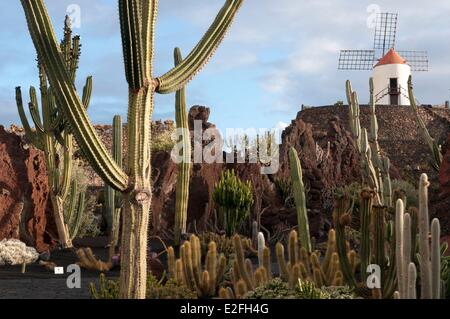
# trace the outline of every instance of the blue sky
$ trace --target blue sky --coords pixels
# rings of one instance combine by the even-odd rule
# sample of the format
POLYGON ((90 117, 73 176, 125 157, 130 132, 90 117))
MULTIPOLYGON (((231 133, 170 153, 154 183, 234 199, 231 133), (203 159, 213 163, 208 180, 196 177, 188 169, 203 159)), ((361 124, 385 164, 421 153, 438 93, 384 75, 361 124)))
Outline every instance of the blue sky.
MULTIPOLYGON (((428 50, 430 58, 430 73, 415 73, 416 95, 421 102, 429 104, 441 104, 450 97, 450 0, 425 1, 421 0, 357 0, 246 0, 232 28, 214 57, 203 71, 188 86, 188 105, 205 105, 211 107, 211 121, 221 128, 270 128, 292 121, 302 104, 314 106, 332 104, 345 98, 345 79, 351 79, 362 103, 367 101, 369 71, 361 72, 337 71, 339 49, 371 49, 373 42, 373 30, 366 25, 371 13, 367 9, 377 5, 382 11, 399 12, 399 25, 397 45, 398 50, 428 50)), ((116 0, 46 0, 57 34, 61 36, 63 19, 70 4, 77 4, 81 9, 81 28, 74 30, 82 36, 82 55, 78 78, 81 86, 87 75, 94 75, 94 92, 89 114, 95 123, 109 124, 114 114, 126 115, 127 105, 127 87, 124 77, 116 0)), ((35 65, 35 52, 28 33, 20 1, 0 1, 0 124, 8 126, 19 122, 14 97, 14 87, 20 85, 25 90, 30 85, 37 85, 37 73, 35 65)), ((160 75, 173 66, 172 51, 178 45, 185 55, 194 46, 223 4, 223 0, 160 0, 156 45, 155 76, 160 75)), ((173 118, 174 95, 157 96, 154 119, 173 118)))

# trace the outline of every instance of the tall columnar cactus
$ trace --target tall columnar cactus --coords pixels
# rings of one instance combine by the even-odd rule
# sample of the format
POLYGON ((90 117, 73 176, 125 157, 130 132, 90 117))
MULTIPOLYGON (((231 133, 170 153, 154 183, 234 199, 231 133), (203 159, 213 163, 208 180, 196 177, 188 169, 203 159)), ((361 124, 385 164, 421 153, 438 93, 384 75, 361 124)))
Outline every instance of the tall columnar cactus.
POLYGON ((410 76, 408 82, 408 92, 409 96, 410 104, 415 116, 417 124, 418 125, 423 138, 429 147, 433 157, 431 163, 434 169, 438 171, 440 167, 443 157, 441 150, 441 148, 430 134, 424 122, 419 113, 416 99, 414 93, 412 80, 412 76, 410 76))
POLYGON ((407 263, 406 265, 404 254, 405 250, 404 243, 404 204, 402 200, 398 199, 396 204, 395 227, 396 249, 396 265, 397 273, 398 289, 401 298, 404 298, 407 290, 406 269, 407 263))
POLYGON ((432 286, 432 299, 441 299, 441 261, 440 238, 440 225, 439 220, 435 218, 432 220, 431 227, 431 262, 432 282, 431 280, 432 286))
POLYGON ((295 204, 297 213, 298 227, 300 239, 300 243, 310 254, 312 251, 311 241, 310 237, 309 224, 307 212, 306 203, 305 189, 303 181, 302 169, 300 161, 297 152, 292 146, 289 152, 291 178, 293 190, 295 204))
POLYGON ((243 0, 227 0, 205 35, 186 58, 181 63, 165 74, 159 77, 153 78, 154 39, 158 0, 118 0, 126 78, 129 86, 128 137, 129 149, 126 173, 114 160, 100 140, 88 116, 67 69, 43 0, 21 0, 32 39, 37 50, 39 59, 47 69, 49 81, 59 106, 76 139, 79 146, 95 171, 111 186, 122 193, 124 200, 121 254, 120 298, 145 298, 147 267, 147 235, 151 201, 151 119, 154 107, 154 93, 173 93, 186 85, 208 61, 215 51, 229 28, 243 0))
POLYGON ((380 198, 384 198, 383 187, 383 174, 382 167, 383 169, 382 160, 381 149, 378 142, 378 130, 379 130, 377 117, 376 114, 376 104, 374 94, 374 89, 373 78, 370 78, 369 84, 370 90, 370 100, 369 104, 370 112, 370 128, 368 138, 370 144, 371 150, 372 160, 378 182, 378 187, 377 191, 380 198))
POLYGON ((360 195, 360 225, 361 241, 360 254, 361 258, 360 271, 363 281, 365 281, 367 277, 367 268, 370 263, 371 259, 371 241, 370 226, 372 211, 372 205, 374 196, 374 192, 369 189, 363 189, 360 195))
POLYGON ((390 174, 390 159, 386 156, 385 155, 382 159, 382 174, 383 196, 383 202, 385 206, 391 207, 393 203, 393 197, 392 184, 390 174))
MULTIPOLYGON (((25 113, 22 98, 21 87, 16 87, 16 99, 19 115, 25 130, 28 140, 32 142, 34 146, 43 151, 45 155, 53 214, 58 233, 59 242, 65 248, 72 248, 72 240, 78 230, 84 208, 84 194, 77 194, 77 183, 72 178, 73 137, 66 120, 62 116, 61 109, 67 106, 66 101, 55 100, 56 90, 51 84, 49 86, 47 77, 50 72, 42 60, 38 59, 39 78, 41 98, 41 112, 39 108, 39 104, 35 87, 30 87, 30 98, 29 109, 36 130, 32 130, 25 113), (68 211, 64 212, 64 204, 68 199, 70 203, 68 211), (62 161, 60 161, 60 155, 64 156, 62 161)), ((69 85, 74 86, 80 55, 80 38, 76 36, 72 38, 72 32, 69 18, 66 17, 64 29, 64 38, 58 48, 61 60, 61 68, 67 75, 69 85)), ((88 76, 83 92, 83 96, 80 105, 84 111, 88 108, 92 90, 92 78, 88 76)))
POLYGON ((431 299, 432 295, 431 270, 430 259, 429 236, 429 225, 428 202, 428 189, 429 185, 428 178, 426 174, 422 174, 420 178, 419 187, 419 214, 418 218, 419 234, 419 242, 420 266, 421 290, 421 299, 431 299))
MULTIPOLYGON (((176 244, 180 244, 180 239, 182 234, 186 233, 187 216, 189 193, 189 187, 191 163, 191 140, 188 123, 188 117, 186 107, 186 90, 184 87, 176 92, 175 114, 176 120, 176 128, 181 132, 179 143, 182 142, 182 156, 181 161, 178 165, 178 170, 176 192, 175 222, 174 239, 176 244)), ((182 61, 182 57, 180 49, 176 48, 174 52, 175 66, 179 65, 182 61)))
MULTIPOLYGON (((105 184, 105 211, 109 234, 110 234, 110 254, 109 258, 111 259, 113 255, 119 239, 119 234, 121 211, 122 205, 121 194, 109 185, 105 184)), ((113 138, 112 151, 114 160, 120 168, 122 166, 122 129, 122 120, 120 116, 116 115, 113 120, 113 138)))

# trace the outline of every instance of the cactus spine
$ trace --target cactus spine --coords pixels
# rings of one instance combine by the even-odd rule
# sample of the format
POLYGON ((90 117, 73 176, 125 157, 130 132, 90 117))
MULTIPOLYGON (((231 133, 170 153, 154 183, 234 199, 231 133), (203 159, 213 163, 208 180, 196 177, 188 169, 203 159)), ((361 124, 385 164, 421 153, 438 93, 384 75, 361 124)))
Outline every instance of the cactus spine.
POLYGON ((151 119, 154 106, 154 93, 172 93, 185 86, 209 60, 223 39, 243 1, 244 0, 227 0, 205 35, 186 58, 177 66, 162 76, 154 78, 153 73, 155 23, 157 14, 158 1, 118 0, 126 78, 129 86, 128 139, 129 143, 127 173, 117 164, 101 142, 74 87, 59 47, 57 43, 50 19, 43 0, 21 0, 31 36, 42 64, 48 67, 49 81, 63 114, 81 149, 93 168, 106 182, 123 194, 124 205, 123 210, 123 220, 120 285, 120 298, 145 298, 147 267, 146 263, 148 222, 151 203, 151 119))
MULTIPOLYGON (((50 72, 39 59, 38 63, 42 113, 40 110, 35 87, 30 87, 30 99, 29 108, 35 128, 34 132, 27 120, 23 106, 21 88, 16 87, 16 99, 19 115, 23 124, 28 140, 32 142, 34 146, 43 151, 45 155, 50 189, 50 197, 55 223, 57 227, 59 242, 65 248, 71 248, 73 239, 78 231, 81 221, 81 215, 84 211, 84 193, 78 195, 76 181, 72 179, 73 136, 69 131, 67 123, 62 116, 60 108, 66 106, 65 101, 55 101, 55 91, 49 86, 47 77, 50 72), (64 203, 69 199, 69 210, 64 213, 64 203), (61 153, 64 159, 61 164, 59 158, 61 153)), ((62 62, 64 71, 68 73, 70 84, 75 83, 76 73, 80 56, 80 40, 78 36, 73 37, 69 18, 65 17, 64 38, 60 45, 60 51, 64 58, 62 62)), ((84 110, 88 107, 92 90, 92 78, 88 77, 83 91, 82 106, 84 110)))
POLYGON ((429 147, 433 157, 431 163, 434 169, 438 171, 440 167, 443 157, 441 150, 441 148, 430 134, 424 122, 420 116, 417 104, 417 101, 414 95, 412 79, 412 76, 410 76, 408 82, 408 92, 409 96, 410 104, 415 116, 417 124, 418 125, 423 138, 429 147))
MULTIPOLYGON (((175 243, 179 245, 182 234, 186 233, 189 187, 191 163, 191 141, 188 123, 188 117, 186 107, 186 89, 184 87, 176 92, 175 114, 176 120, 176 126, 181 134, 180 139, 178 142, 182 144, 182 159, 178 166, 178 170, 176 192, 175 222, 174 239, 175 243)), ((182 61, 182 57, 180 49, 176 48, 174 52, 175 66, 179 65, 182 61)))
POLYGON ((303 181, 302 170, 301 164, 296 150, 292 146, 289 153, 291 176, 292 183, 295 203, 297 213, 298 227, 300 238, 300 242, 301 246, 305 248, 309 254, 312 250, 310 235, 308 216, 307 214, 306 203, 305 189, 303 181))

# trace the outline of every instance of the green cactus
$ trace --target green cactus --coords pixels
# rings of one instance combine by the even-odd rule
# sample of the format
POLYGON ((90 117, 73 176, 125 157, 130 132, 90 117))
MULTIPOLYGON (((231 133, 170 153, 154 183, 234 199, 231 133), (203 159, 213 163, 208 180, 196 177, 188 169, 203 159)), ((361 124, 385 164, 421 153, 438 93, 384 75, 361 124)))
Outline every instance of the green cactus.
POLYGON ((186 58, 179 65, 160 77, 153 77, 154 44, 155 26, 157 14, 158 0, 118 0, 126 78, 129 86, 128 137, 129 149, 126 173, 114 160, 100 140, 73 85, 71 76, 66 67, 46 8, 43 0, 21 0, 31 36, 42 64, 47 66, 49 81, 59 106, 79 146, 94 169, 104 181, 123 194, 123 215, 121 255, 120 298, 145 298, 147 270, 147 236, 151 202, 151 119, 154 107, 154 93, 172 93, 184 87, 200 70, 209 60, 223 39, 243 1, 244 0, 227 0, 205 35, 186 58))
MULTIPOLYGON (((109 260, 111 260, 115 252, 115 248, 118 244, 121 212, 122 204, 120 193, 115 190, 110 185, 106 184, 105 187, 105 213, 110 239, 110 247, 109 260)), ((113 152, 113 157, 118 166, 122 167, 122 145, 123 141, 122 136, 122 120, 120 116, 116 115, 113 120, 113 142, 112 146, 113 152)))
POLYGON ((337 200, 335 210, 333 214, 334 223, 336 234, 336 242, 337 252, 339 259, 340 265, 345 282, 351 287, 355 288, 357 285, 357 281, 348 256, 347 242, 345 236, 345 229, 347 225, 345 216, 350 216, 351 212, 349 211, 350 205, 350 201, 347 195, 345 194, 335 199, 337 200))
POLYGON ((358 100, 357 93, 352 90, 351 82, 348 79, 346 82, 346 94, 348 102, 349 108, 349 121, 351 130, 356 143, 357 149, 361 152, 361 130, 360 119, 359 114, 360 116, 360 110, 358 100))
MULTIPOLYGON (((39 108, 39 104, 35 87, 30 87, 30 98, 29 109, 36 130, 32 130, 28 122, 23 105, 22 95, 20 86, 16 88, 16 99, 19 115, 25 130, 27 139, 36 147, 44 152, 46 160, 50 190, 50 198, 59 241, 64 248, 72 248, 72 240, 77 234, 81 221, 81 216, 84 212, 84 193, 78 194, 76 181, 72 179, 73 136, 69 130, 69 125, 63 118, 60 110, 63 106, 55 100, 55 91, 49 86, 47 76, 49 72, 38 59, 39 76, 41 99, 41 112, 39 108), (68 210, 64 212, 64 203, 69 200, 68 210), (62 161, 60 161, 60 155, 64 156, 62 161)), ((64 28, 64 38, 59 46, 64 58, 64 69, 69 75, 71 83, 75 83, 76 73, 80 56, 80 40, 78 36, 73 37, 69 19, 66 16, 64 28)), ((83 109, 88 108, 92 90, 92 78, 88 76, 83 92, 83 109)))
POLYGON ((431 164, 434 169, 438 171, 442 162, 443 156, 440 145, 438 145, 434 138, 430 134, 424 122, 420 116, 417 104, 417 101, 414 95, 413 85, 412 80, 412 76, 410 76, 408 82, 408 91, 410 103, 412 110, 413 111, 422 136, 429 147, 433 157, 432 158, 431 164))
POLYGON ((422 174, 420 178, 419 187, 419 214, 418 218, 419 234, 419 251, 421 263, 420 264, 421 292, 421 299, 431 299, 432 295, 431 270, 431 266, 429 262, 430 258, 429 237, 429 225, 428 202, 428 190, 429 184, 427 174, 422 174))
MULTIPOLYGON (((178 165, 178 170, 176 192, 175 223, 174 240, 176 245, 180 243, 180 239, 182 234, 186 233, 187 216, 189 193, 189 187, 191 163, 191 141, 188 123, 188 117, 186 107, 186 90, 184 87, 176 92, 176 97, 175 112, 177 130, 182 130, 182 134, 179 141, 177 141, 183 145, 182 151, 183 153, 182 160, 178 165)), ((180 49, 176 48, 174 53, 175 65, 179 65, 182 61, 182 57, 180 49)))
MULTIPOLYGON (((441 299, 441 258, 440 235, 440 224, 438 219, 433 219, 431 223, 431 246, 429 240, 430 230, 428 210, 428 190, 429 184, 427 174, 422 174, 419 185, 419 212, 418 216, 419 236, 419 251, 417 258, 420 268, 420 280, 421 292, 420 297, 423 299, 441 299)), ((416 277, 417 277, 415 264, 411 262, 413 248, 412 236, 414 226, 413 217, 408 213, 404 214, 404 204, 400 198, 397 202, 396 221, 396 256, 398 287, 398 294, 400 298, 416 299, 416 277)))
POLYGON ((371 259, 371 241, 370 226, 372 211, 372 206, 374 195, 373 191, 369 189, 363 189, 360 196, 361 200, 360 207, 360 230, 361 236, 360 259, 361 257, 360 272, 364 282, 367 278, 367 268, 370 263, 371 259))
POLYGON ((397 274, 398 290, 401 298, 405 298, 407 291, 407 277, 406 268, 408 264, 406 264, 406 258, 404 258, 404 253, 406 252, 404 240, 405 239, 404 232, 404 204, 402 200, 398 199, 396 204, 395 227, 395 231, 396 243, 395 247, 396 251, 396 268, 397 274))
POLYGON ((223 172, 219 181, 215 186, 213 196, 215 203, 219 205, 219 219, 226 232, 227 236, 231 236, 235 234, 238 228, 248 217, 254 202, 252 190, 252 186, 250 181, 244 182, 239 179, 235 174, 234 170, 228 170, 223 172))
POLYGON ((307 213, 305 189, 303 181, 302 169, 300 161, 297 152, 292 146, 289 151, 290 168, 293 191, 295 203, 297 214, 298 228, 300 237, 300 242, 301 246, 305 248, 310 254, 312 250, 310 235, 308 217, 307 213))
POLYGON ((350 81, 346 81, 346 92, 349 105, 349 122, 355 143, 360 155, 360 160, 363 183, 375 191, 377 195, 374 199, 376 205, 386 205, 391 206, 392 194, 391 183, 389 173, 389 163, 388 158, 381 155, 381 150, 378 141, 378 123, 376 115, 376 105, 374 97, 373 81, 372 77, 369 82, 370 88, 370 128, 369 132, 361 127, 360 118, 360 108, 357 93, 353 91, 350 81))

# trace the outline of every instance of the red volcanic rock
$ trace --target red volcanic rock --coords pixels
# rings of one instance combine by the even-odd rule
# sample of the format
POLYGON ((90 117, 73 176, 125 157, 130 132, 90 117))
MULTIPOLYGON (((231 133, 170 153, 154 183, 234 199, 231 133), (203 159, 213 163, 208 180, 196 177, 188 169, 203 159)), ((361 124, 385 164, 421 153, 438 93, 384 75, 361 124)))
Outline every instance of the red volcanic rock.
POLYGON ((441 197, 446 198, 450 198, 450 132, 447 139, 446 146, 444 152, 443 160, 441 164, 439 176, 440 188, 440 193, 441 197))
POLYGON ((4 127, 0 126, 0 240, 6 238, 13 238, 20 239, 30 245, 35 247, 39 251, 45 251, 55 243, 48 231, 50 211, 47 208, 48 187, 45 160, 42 153, 29 145, 24 144, 20 136, 14 133, 7 132, 4 127), (21 218, 23 223, 23 229, 20 228, 21 218))
POLYGON ((447 235, 450 230, 450 134, 449 134, 444 148, 443 149, 443 160, 440 167, 439 178, 439 196, 436 207, 436 215, 441 221, 442 232, 447 235))
MULTIPOLYGON (((313 132, 312 125, 303 121, 299 113, 297 117, 283 133, 280 149, 280 171, 278 176, 290 179, 289 149, 293 147, 297 150, 302 166, 305 186, 308 190, 308 209, 310 228, 312 236, 319 237, 323 236, 324 225, 331 222, 331 215, 333 207, 333 189, 359 180, 360 175, 359 166, 359 156, 350 133, 346 129, 338 117, 328 118, 326 130, 320 134, 313 132)), ((295 209, 280 215, 280 223, 295 220, 295 209)), ((278 216, 274 212, 273 217, 278 216)))

